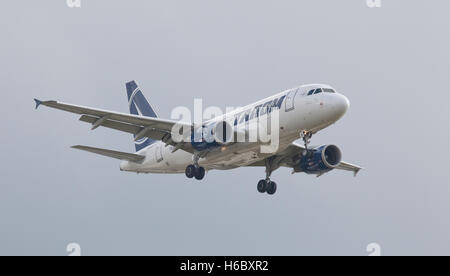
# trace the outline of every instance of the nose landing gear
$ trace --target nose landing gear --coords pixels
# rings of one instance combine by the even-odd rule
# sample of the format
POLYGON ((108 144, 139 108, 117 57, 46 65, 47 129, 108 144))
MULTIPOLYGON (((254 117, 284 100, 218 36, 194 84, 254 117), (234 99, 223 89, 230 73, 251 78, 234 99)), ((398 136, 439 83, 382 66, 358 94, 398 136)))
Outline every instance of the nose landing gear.
POLYGON ((300 137, 303 141, 305 146, 305 148, 307 148, 309 144, 313 134, 312 132, 305 130, 300 133, 300 137))
POLYGON ((308 151, 308 146, 312 137, 313 133, 305 130, 300 133, 300 138, 302 138, 304 143, 305 151, 303 151, 303 155, 305 156, 307 155, 309 150, 308 151))

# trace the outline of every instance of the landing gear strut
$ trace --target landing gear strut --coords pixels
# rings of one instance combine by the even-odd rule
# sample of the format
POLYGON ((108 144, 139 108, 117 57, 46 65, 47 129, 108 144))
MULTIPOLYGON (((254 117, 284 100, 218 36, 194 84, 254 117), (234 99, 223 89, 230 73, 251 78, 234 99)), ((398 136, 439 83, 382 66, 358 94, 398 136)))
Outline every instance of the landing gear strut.
POLYGON ((193 158, 194 164, 192 165, 187 166, 185 173, 187 177, 191 179, 195 177, 195 179, 200 180, 202 180, 205 176, 206 172, 204 168, 199 166, 198 162, 200 158, 196 155, 195 154, 193 158))
POLYGON ((305 148, 305 152, 304 150, 303 154, 305 156, 307 155, 309 150, 308 151, 308 146, 312 137, 313 133, 305 130, 300 133, 300 136, 303 140, 305 148))
POLYGON ((258 192, 262 193, 266 193, 270 195, 274 195, 276 193, 277 189, 277 184, 274 182, 270 180, 271 173, 273 172, 273 160, 272 158, 268 158, 267 160, 266 158, 266 179, 264 180, 260 180, 258 183, 257 188, 258 192))

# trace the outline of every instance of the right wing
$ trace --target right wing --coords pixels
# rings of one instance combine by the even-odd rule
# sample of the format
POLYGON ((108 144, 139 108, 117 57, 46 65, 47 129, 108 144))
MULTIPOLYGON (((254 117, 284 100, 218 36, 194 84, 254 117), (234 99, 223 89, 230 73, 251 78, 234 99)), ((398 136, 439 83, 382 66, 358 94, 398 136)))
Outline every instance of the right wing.
POLYGON ((193 153, 194 151, 191 144, 185 142, 177 143, 172 140, 172 129, 176 124, 187 128, 191 130, 192 125, 175 121, 134 115, 108 111, 53 101, 42 101, 35 99, 36 105, 36 109, 41 105, 81 115, 80 121, 86 122, 92 124, 92 129, 95 129, 101 126, 129 133, 136 135, 136 141, 146 137, 155 140, 159 140, 164 142, 168 145, 174 146, 176 150, 181 149, 193 153))

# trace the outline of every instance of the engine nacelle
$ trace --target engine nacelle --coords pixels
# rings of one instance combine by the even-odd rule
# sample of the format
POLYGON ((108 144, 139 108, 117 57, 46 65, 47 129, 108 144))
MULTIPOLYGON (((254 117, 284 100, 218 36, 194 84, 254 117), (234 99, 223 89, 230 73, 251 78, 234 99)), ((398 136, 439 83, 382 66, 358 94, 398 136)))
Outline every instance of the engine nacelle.
POLYGON ((234 140, 234 128, 228 122, 224 121, 219 121, 221 122, 216 123, 213 129, 212 130, 212 134, 214 137, 214 139, 218 144, 223 145, 227 145, 233 142, 234 140))
POLYGON ((234 140, 234 130, 230 123, 224 121, 220 121, 209 125, 205 125, 201 128, 195 129, 191 136, 192 141, 191 143, 194 148, 200 151, 215 147, 218 147, 232 143, 234 140))
POLYGON ((294 168, 295 172, 304 172, 308 174, 320 174, 325 173, 332 170, 337 167, 340 163, 342 159, 342 155, 341 151, 337 146, 333 145, 324 145, 309 151, 306 156, 302 156, 298 164, 294 168))

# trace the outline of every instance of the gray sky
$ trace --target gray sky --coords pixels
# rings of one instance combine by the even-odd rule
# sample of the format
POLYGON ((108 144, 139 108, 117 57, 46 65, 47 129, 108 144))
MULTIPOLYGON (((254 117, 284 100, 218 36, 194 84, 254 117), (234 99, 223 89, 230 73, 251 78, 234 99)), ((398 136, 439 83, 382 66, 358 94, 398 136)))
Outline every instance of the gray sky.
POLYGON ((64 255, 68 242, 80 243, 83 255, 330 255, 366 255, 366 245, 377 241, 385 255, 450 254, 450 189, 446 167, 449 154, 448 108, 449 36, 448 1, 384 0, 380 9, 369 9, 364 0, 266 1, 135 1, 83 0, 81 9, 69 9, 63 1, 7 1, 2 2, 0 13, 0 89, 2 93, 0 184, 0 255, 64 255), (356 179, 348 172, 334 171, 320 178, 301 174, 291 175, 289 169, 281 169, 272 175, 279 187, 276 196, 261 195, 256 190, 257 181, 265 176, 262 168, 246 168, 225 172, 210 172, 204 182, 195 182, 182 175, 138 175, 119 172, 117 161, 69 149, 71 145, 82 144, 132 152, 134 148, 131 135, 104 129, 92 131, 74 115, 44 108, 35 112, 33 98, 52 99, 128 113, 124 83, 135 78, 161 116, 169 118, 172 108, 181 105, 192 107, 194 98, 203 98, 205 105, 236 106, 250 103, 302 83, 328 83, 350 98, 352 108, 340 122, 312 138, 314 144, 334 143, 341 147, 346 161, 360 164, 366 168, 356 179))

